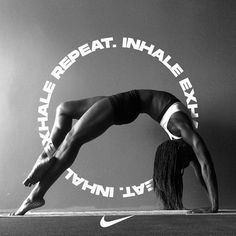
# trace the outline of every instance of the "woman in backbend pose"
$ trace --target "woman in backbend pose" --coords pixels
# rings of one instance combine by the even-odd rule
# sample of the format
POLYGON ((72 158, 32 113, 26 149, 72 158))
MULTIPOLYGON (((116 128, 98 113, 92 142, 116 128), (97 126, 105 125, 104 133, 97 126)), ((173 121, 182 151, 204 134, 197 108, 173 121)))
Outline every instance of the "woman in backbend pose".
POLYGON ((207 191, 211 205, 209 208, 197 209, 196 212, 217 212, 218 208, 218 194, 216 177, 213 164, 209 153, 206 146, 201 138, 194 128, 191 117, 187 109, 176 97, 169 93, 161 91, 147 90, 134 90, 107 97, 103 96, 74 101, 65 102, 58 106, 54 124, 51 134, 51 139, 36 162, 32 170, 24 182, 25 186, 37 185, 35 187, 19 208, 13 215, 22 215, 30 210, 41 206, 45 204, 44 197, 45 193, 64 171, 72 165, 82 145, 97 137, 103 133, 112 125, 118 125, 127 124, 135 120, 140 113, 145 113, 158 122, 163 127, 170 137, 171 141, 167 141, 159 146, 155 158, 153 179, 155 192, 161 199, 164 205, 165 209, 183 209, 182 200, 182 178, 183 170, 190 163, 194 168, 196 174, 207 191), (79 120, 72 126, 72 119, 79 120))

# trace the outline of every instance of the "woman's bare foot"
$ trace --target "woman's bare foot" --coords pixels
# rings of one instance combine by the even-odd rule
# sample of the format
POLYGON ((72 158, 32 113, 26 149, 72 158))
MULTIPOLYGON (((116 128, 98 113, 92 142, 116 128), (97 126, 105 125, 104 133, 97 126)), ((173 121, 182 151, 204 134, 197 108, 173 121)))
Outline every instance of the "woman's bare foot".
POLYGON ((30 186, 35 184, 40 181, 43 176, 54 163, 56 159, 55 157, 49 158, 51 157, 43 157, 41 154, 37 160, 30 173, 26 179, 23 182, 24 185, 30 187, 30 186))
POLYGON ((44 199, 39 199, 35 200, 35 199, 33 200, 29 198, 27 198, 22 204, 17 211, 9 214, 9 216, 16 216, 23 215, 30 210, 37 208, 38 208, 44 205, 45 203, 44 199))

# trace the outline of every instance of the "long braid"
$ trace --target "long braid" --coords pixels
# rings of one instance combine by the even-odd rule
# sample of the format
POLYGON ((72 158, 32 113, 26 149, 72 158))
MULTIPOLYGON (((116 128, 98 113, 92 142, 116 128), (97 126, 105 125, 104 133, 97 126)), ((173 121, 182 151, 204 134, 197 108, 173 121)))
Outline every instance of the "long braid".
POLYGON ((154 185, 154 190, 159 198, 160 197, 163 202, 165 209, 183 209, 182 197, 183 191, 183 186, 182 173, 181 171, 182 167, 181 160, 183 153, 183 141, 170 141, 168 140, 160 145, 157 149, 154 165, 153 181, 154 185))

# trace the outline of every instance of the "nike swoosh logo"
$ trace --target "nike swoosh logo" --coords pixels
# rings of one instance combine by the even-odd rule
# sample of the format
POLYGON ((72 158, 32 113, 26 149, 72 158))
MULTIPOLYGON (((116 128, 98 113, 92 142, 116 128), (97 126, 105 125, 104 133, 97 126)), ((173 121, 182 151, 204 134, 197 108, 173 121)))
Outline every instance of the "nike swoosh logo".
POLYGON ((104 215, 100 221, 100 226, 104 228, 106 228, 121 222, 129 218, 133 217, 133 215, 125 217, 123 217, 115 220, 107 221, 105 220, 105 216, 104 215))

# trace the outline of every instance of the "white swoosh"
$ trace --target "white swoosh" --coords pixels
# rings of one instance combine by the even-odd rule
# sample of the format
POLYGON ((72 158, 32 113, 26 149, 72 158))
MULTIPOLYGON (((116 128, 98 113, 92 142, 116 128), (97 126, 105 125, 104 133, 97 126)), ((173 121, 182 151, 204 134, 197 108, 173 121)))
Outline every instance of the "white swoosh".
POLYGON ((116 224, 129 218, 133 217, 133 215, 125 217, 123 217, 115 220, 107 221, 105 220, 105 216, 103 216, 100 222, 100 226, 104 228, 109 227, 116 224))

